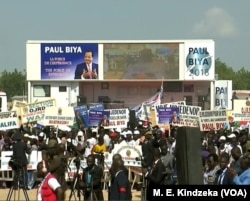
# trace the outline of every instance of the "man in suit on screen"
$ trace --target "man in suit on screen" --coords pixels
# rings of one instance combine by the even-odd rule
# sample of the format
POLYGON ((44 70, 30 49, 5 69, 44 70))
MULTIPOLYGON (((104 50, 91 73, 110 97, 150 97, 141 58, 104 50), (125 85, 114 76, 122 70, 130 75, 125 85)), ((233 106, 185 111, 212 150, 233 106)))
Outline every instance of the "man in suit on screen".
POLYGON ((74 79, 98 79, 98 64, 94 63, 93 64, 93 59, 94 53, 92 51, 88 50, 86 50, 84 56, 84 62, 79 64, 76 66, 75 75, 74 79))

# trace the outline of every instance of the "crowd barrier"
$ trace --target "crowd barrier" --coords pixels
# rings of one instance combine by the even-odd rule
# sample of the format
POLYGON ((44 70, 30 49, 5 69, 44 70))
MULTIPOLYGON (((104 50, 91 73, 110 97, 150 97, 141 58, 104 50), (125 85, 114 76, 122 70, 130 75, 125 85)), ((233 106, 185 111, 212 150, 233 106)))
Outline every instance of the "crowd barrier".
MULTIPOLYGON (((123 157, 125 166, 128 168, 129 173, 128 177, 132 184, 132 189, 134 186, 135 182, 139 182, 140 180, 140 176, 142 175, 141 170, 140 162, 136 161, 135 159, 136 157, 133 158, 129 157, 123 157)), ((11 168, 8 163, 13 153, 12 151, 3 151, 2 153, 1 151, 1 156, 0 161, 1 159, 0 181, 13 181, 13 176, 14 176, 11 168)), ((28 162, 27 169, 29 171, 33 171, 36 176, 37 163, 38 164, 42 159, 42 155, 41 151, 32 151, 31 155, 27 155, 29 164, 28 162)), ((107 189, 109 180, 109 171, 110 167, 111 167, 113 154, 111 154, 107 152, 108 153, 104 153, 104 175, 103 177, 104 189, 107 189)), ((77 158, 70 158, 68 161, 68 165, 67 170, 65 173, 65 177, 66 181, 73 181, 74 177, 75 176, 77 172, 77 168, 75 162, 73 160, 77 158)), ((83 169, 87 166, 86 159, 80 161, 80 165, 79 172, 77 173, 82 174, 83 173, 83 169)), ((40 178, 35 180, 40 181, 40 178)))

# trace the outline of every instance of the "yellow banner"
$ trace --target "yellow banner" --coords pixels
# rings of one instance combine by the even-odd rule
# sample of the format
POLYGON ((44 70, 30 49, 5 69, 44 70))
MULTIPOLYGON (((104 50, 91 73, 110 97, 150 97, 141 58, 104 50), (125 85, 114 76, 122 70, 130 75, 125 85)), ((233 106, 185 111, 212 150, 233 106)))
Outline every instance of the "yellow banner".
POLYGON ((31 103, 30 103, 23 107, 21 107, 21 120, 22 124, 31 122, 40 121, 44 119, 45 117, 45 109, 49 107, 55 107, 56 105, 56 100, 54 99, 47 99, 47 100, 31 103))

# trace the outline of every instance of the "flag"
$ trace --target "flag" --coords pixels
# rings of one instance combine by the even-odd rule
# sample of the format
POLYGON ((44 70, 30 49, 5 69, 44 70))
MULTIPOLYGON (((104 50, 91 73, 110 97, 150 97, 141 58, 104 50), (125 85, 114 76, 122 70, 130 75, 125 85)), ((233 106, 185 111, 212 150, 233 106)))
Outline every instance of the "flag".
POLYGON ((160 91, 159 91, 153 96, 148 99, 140 104, 139 104, 133 108, 131 109, 134 110, 137 118, 139 118, 142 111, 143 106, 155 106, 161 104, 161 102, 163 91, 163 81, 161 85, 160 91))

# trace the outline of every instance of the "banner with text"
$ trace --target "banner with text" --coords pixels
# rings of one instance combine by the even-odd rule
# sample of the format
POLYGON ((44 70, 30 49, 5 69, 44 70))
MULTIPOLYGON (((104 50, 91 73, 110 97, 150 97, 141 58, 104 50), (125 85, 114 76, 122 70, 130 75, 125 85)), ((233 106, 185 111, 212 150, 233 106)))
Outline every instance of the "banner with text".
MULTIPOLYGON (((13 169, 9 166, 9 162, 11 158, 12 155, 13 157, 13 151, 2 151, 1 154, 1 170, 4 171, 12 170, 13 169)), ((37 151, 32 151, 30 155, 26 154, 27 160, 28 158, 28 162, 27 169, 30 170, 35 170, 37 169, 37 165, 39 161, 38 160, 38 154, 42 154, 37 151)))
POLYGON ((0 115, 0 130, 5 130, 19 128, 20 126, 19 119, 16 111, 11 111, 9 112, 1 112, 0 115))
POLYGON ((54 99, 49 99, 47 100, 41 101, 28 104, 26 106, 22 107, 21 112, 21 120, 22 124, 31 122, 40 121, 44 119, 45 115, 45 109, 49 107, 55 107, 56 105, 56 100, 54 99))
POLYGON ((42 121, 45 125, 56 126, 66 125, 69 126, 73 126, 74 122, 74 120, 75 116, 73 107, 50 107, 45 109, 45 117, 42 121))
POLYGON ((75 116, 77 125, 78 125, 78 128, 82 127, 82 126, 86 128, 88 128, 89 127, 88 122, 89 124, 88 110, 87 105, 81 105, 83 106, 78 106, 74 107, 75 116))
MULTIPOLYGON (((142 105, 140 109, 140 112, 138 112, 137 117, 141 120, 143 121, 147 121, 152 122, 153 119, 151 119, 155 117, 152 117, 152 113, 151 112, 153 108, 156 108, 153 106, 142 105)), ((177 101, 175 102, 168 103, 164 103, 162 104, 167 104, 182 105, 186 105, 186 102, 184 101, 177 101)), ((156 116, 157 118, 157 114, 158 114, 156 110, 156 116)), ((159 105, 158 103, 157 105, 159 105)))
POLYGON ((236 99, 238 100, 233 100, 234 102, 234 109, 232 113, 234 121, 250 121, 250 100, 240 100, 236 99))
POLYGON ((120 154, 122 157, 125 166, 134 166, 141 167, 141 162, 142 150, 140 145, 132 146, 126 146, 119 144, 115 144, 114 148, 112 152, 114 154, 120 154))
POLYGON ((157 123, 156 122, 157 126, 159 124, 169 124, 175 122, 177 123, 179 120, 179 112, 178 108, 170 107, 156 107, 155 111, 156 115, 157 119, 156 117, 157 123))
POLYGON ((204 111, 199 111, 199 118, 200 130, 202 131, 219 130, 222 128, 223 130, 228 124, 227 111, 225 110, 206 110, 204 111))
POLYGON ((199 127, 198 122, 199 124, 199 119, 198 112, 201 111, 202 108, 198 106, 181 105, 169 103, 165 103, 167 104, 161 104, 157 106, 155 106, 156 110, 159 110, 159 108, 173 108, 175 109, 173 113, 169 123, 173 125, 179 126, 198 127, 199 127), (178 113, 179 111, 179 115, 178 117, 178 113))
POLYGON ((98 44, 96 43, 41 43, 41 80, 71 80, 78 79, 82 80, 89 79, 99 79, 98 56, 98 44))
POLYGON ((110 110, 104 110, 103 112, 103 116, 101 121, 100 124, 102 126, 106 129, 117 128, 126 128, 129 120, 129 110, 127 109, 112 109, 110 110))
POLYGON ((89 110, 89 126, 99 126, 101 121, 102 121, 103 115, 104 115, 104 111, 101 111, 89 110))
POLYGON ((214 91, 215 95, 214 98, 214 103, 215 109, 226 109, 231 110, 232 108, 232 100, 231 102, 232 96, 232 80, 216 80, 214 83, 214 91))

